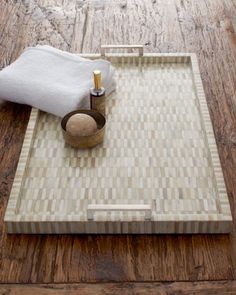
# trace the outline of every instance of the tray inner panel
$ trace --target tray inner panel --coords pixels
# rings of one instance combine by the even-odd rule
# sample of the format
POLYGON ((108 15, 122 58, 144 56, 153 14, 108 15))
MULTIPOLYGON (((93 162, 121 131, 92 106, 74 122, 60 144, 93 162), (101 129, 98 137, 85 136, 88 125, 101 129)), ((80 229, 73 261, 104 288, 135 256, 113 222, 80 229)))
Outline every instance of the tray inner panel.
MULTIPOLYGON (((82 221, 87 221, 86 210, 88 204, 151 204, 154 220, 163 215, 180 214, 217 214, 217 195, 213 170, 208 146, 206 142, 206 136, 202 122, 199 104, 194 88, 192 71, 190 62, 180 63, 163 63, 154 58, 151 63, 142 63, 134 58, 134 62, 116 62, 116 91, 107 98, 107 119, 105 139, 104 143, 90 150, 76 150, 65 144, 62 135, 60 127, 60 119, 52 115, 40 112, 27 166, 21 188, 19 201, 16 209, 17 213, 25 217, 35 215, 41 218, 48 216, 65 216, 65 218, 76 216, 82 221)), ((137 212, 114 212, 110 213, 98 212, 95 220, 139 220, 144 218, 143 213, 137 212)))

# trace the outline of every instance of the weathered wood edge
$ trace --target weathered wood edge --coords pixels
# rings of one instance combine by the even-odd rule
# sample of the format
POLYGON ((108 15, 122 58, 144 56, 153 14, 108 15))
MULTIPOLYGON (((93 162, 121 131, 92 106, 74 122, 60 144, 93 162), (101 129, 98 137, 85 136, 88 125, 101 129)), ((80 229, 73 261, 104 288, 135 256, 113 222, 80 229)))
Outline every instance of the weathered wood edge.
POLYGON ((99 284, 95 283, 91 284, 84 283, 76 284, 28 284, 21 285, 13 284, 6 284, 0 285, 0 295, 18 295, 22 294, 27 295, 33 294, 38 295, 43 295, 48 294, 52 295, 63 294, 74 295, 78 294, 83 295, 90 295, 97 294, 95 295, 112 294, 135 294, 166 295, 175 295, 177 294, 182 295, 197 294, 201 295, 218 294, 222 295, 227 294, 236 294, 236 281, 203 281, 198 283, 192 282, 174 282, 170 283, 144 282, 128 283, 124 282, 120 283, 105 283, 99 284))

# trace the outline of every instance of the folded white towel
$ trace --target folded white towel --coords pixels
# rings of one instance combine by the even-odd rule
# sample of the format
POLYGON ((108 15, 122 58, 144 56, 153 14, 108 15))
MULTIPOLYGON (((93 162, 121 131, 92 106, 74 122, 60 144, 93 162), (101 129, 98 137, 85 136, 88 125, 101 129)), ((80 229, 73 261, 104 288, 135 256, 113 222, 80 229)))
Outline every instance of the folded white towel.
POLYGON ((90 108, 89 90, 93 85, 93 70, 97 69, 102 72, 102 81, 106 91, 107 95, 114 90, 115 85, 113 77, 114 70, 109 62, 101 59, 95 60, 86 59, 74 54, 59 50, 47 45, 44 46, 28 47, 15 62, 0 71, 0 99, 7 100, 18 103, 27 104, 42 110, 61 117, 71 111, 81 108, 90 108))

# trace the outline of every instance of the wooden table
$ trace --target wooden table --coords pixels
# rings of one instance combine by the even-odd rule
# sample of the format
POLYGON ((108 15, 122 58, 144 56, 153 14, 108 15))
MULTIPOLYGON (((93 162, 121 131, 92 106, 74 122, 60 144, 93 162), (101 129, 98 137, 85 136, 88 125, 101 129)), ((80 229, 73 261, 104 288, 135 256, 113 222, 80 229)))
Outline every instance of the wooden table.
MULTIPOLYGON (((235 92, 236 80, 236 38, 234 30, 236 4, 234 0, 201 0, 197 1, 171 0, 128 0, 112 1, 40 0, 24 1, 2 0, 0 6, 0 62, 3 67, 13 62, 26 46, 39 44, 49 44, 59 48, 73 52, 98 52, 101 44, 146 44, 146 52, 197 52, 202 78, 213 124, 233 214, 235 217, 234 200, 236 193, 236 98, 235 92)), ((14 176, 30 111, 29 107, 6 103, 1 105, 0 144, 0 221, 0 283, 7 283, 89 283, 85 285, 48 285, 48 294, 64 294, 63 288, 69 288, 68 294, 76 294, 76 290, 83 294, 102 294, 107 291, 113 294, 129 294, 129 290, 144 292, 148 289, 150 294, 175 294, 190 294, 195 287, 199 294, 208 294, 213 289, 220 294, 236 291, 236 283, 232 281, 236 278, 236 231, 229 235, 155 235, 151 236, 143 235, 122 236, 36 235, 31 236, 19 235, 6 235, 3 223, 3 218, 14 176), (153 282, 160 281, 199 281, 213 280, 214 282, 161 284, 153 282), (100 284, 111 281, 115 283, 100 284), (99 285, 89 285, 93 282, 99 285), (215 280, 228 280, 219 282, 215 280)), ((32 294, 32 290, 27 286, 3 285, 0 290, 0 294, 21 294, 32 294)), ((38 285, 34 287, 34 294, 45 294, 43 285, 38 285)))

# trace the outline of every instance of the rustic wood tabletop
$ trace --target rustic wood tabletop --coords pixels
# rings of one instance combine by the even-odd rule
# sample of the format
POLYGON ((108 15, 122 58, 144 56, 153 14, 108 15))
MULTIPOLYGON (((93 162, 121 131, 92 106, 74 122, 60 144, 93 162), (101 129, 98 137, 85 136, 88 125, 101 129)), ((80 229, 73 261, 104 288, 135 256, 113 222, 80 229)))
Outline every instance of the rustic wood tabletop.
MULTIPOLYGON (((32 289, 35 294, 65 294, 65 288, 71 294, 103 294, 108 291, 112 294, 129 294, 130 290, 136 294, 148 292, 152 294, 192 294, 194 289, 195 294, 236 294, 236 288, 236 241, 235 229, 230 235, 98 235, 6 235, 3 220, 30 112, 30 107, 5 102, 0 108, 0 283, 5 284, 0 287, 0 294, 32 294, 32 289), (33 289, 28 285, 13 285, 18 283, 25 284, 33 283, 50 285, 34 285, 33 289), (159 284, 159 282, 181 281, 191 281, 159 284), (193 281, 208 281, 197 283, 193 281)), ((179 0, 116 0, 87 1, 71 0, 40 0, 24 1, 2 0, 0 4, 0 63, 1 69, 13 62, 25 47, 40 44, 48 44, 70 52, 98 53, 101 44, 145 44, 145 52, 195 52, 198 57, 201 74, 219 151, 233 216, 236 214, 234 203, 236 196, 236 101, 235 89, 236 81, 236 24, 236 2, 232 0, 201 0, 197 1, 179 0)))

